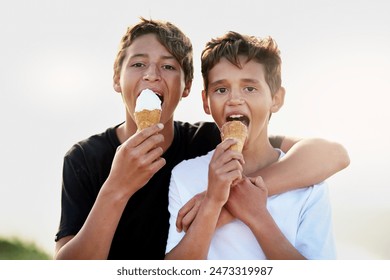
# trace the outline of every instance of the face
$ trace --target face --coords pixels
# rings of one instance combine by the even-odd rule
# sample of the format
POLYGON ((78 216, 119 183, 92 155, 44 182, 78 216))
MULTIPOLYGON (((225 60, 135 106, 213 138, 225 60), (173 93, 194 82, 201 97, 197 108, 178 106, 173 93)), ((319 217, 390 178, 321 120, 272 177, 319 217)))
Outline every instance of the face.
POLYGON ((134 113, 136 100, 142 90, 148 88, 157 93, 162 101, 162 109, 161 122, 166 123, 173 120, 173 114, 181 97, 186 97, 189 93, 190 83, 186 85, 184 81, 184 73, 179 63, 169 51, 159 42, 154 34, 147 34, 139 37, 127 48, 125 58, 120 73, 120 77, 114 77, 114 89, 121 93, 127 111, 126 122, 134 122, 134 113))
POLYGON ((223 58, 213 67, 209 73, 208 93, 202 92, 204 109, 207 114, 211 114, 217 125, 220 127, 226 122, 234 119, 242 121, 248 128, 248 140, 258 139, 258 137, 268 137, 267 132, 267 127, 270 114, 279 110, 283 103, 284 97, 284 89, 282 88, 272 97, 270 89, 265 80, 265 74, 263 65, 252 60, 246 63, 246 57, 240 57, 240 62, 243 68, 241 69, 230 63, 227 59, 223 58))

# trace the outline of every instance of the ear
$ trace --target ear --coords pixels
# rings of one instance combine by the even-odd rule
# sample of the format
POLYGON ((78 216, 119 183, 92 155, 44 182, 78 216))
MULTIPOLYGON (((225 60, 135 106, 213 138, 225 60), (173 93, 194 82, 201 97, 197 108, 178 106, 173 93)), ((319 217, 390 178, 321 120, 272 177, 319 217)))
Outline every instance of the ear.
POLYGON ((282 87, 280 87, 278 91, 274 94, 273 99, 273 104, 271 108, 271 112, 274 113, 278 112, 281 107, 282 107, 284 103, 285 93, 285 89, 282 87))
POLYGON ((210 115, 211 113, 208 101, 207 95, 205 90, 202 90, 202 95, 203 107, 206 114, 210 115))
POLYGON ((182 98, 183 98, 187 97, 190 93, 191 88, 192 84, 192 80, 187 82, 186 83, 184 90, 182 94, 182 98))
POLYGON ((120 84, 120 79, 116 74, 113 78, 113 87, 116 92, 120 93, 122 92, 120 84))

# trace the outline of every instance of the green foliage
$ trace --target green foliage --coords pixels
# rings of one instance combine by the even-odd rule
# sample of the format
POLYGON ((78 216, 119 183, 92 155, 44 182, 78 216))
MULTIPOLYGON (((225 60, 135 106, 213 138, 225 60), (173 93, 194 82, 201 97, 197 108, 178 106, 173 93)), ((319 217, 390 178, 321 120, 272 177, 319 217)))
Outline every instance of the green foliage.
POLYGON ((0 260, 47 260, 52 258, 47 253, 37 248, 35 244, 22 241, 18 239, 14 238, 10 239, 0 238, 0 260))

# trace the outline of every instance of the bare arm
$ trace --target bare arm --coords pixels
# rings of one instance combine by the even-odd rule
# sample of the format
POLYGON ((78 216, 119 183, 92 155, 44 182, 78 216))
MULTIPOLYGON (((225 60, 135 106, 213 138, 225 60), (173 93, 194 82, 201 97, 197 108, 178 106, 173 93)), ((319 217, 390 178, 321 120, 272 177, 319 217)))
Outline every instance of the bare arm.
POLYGON ((165 164, 165 160, 160 157, 162 153, 162 148, 158 147, 163 141, 163 135, 157 134, 161 129, 161 127, 155 126, 144 130, 125 141, 117 150, 112 164, 110 173, 106 181, 103 185, 91 210, 84 224, 78 233, 74 236, 67 236, 57 241, 55 253, 55 259, 107 259, 111 245, 112 240, 122 214, 129 198, 138 190, 143 187, 150 178, 165 164))
POLYGON ((333 175, 339 171, 345 168, 349 165, 349 157, 347 152, 343 146, 335 142, 317 138, 305 139, 284 138, 280 147, 286 154, 281 160, 265 168, 254 174, 251 174, 252 177, 261 176, 269 189, 269 195, 272 195, 285 192, 290 190, 308 186, 318 183, 333 175))
POLYGON ((165 259, 170 260, 181 259, 185 260, 196 259, 206 259, 213 234, 215 230, 219 215, 223 205, 215 202, 206 196, 202 202, 195 218, 192 224, 179 244, 166 254, 165 259))
POLYGON ((107 259, 112 240, 120 218, 127 201, 125 197, 121 198, 114 193, 106 192, 103 187, 86 221, 80 231, 74 236, 67 236, 56 242, 55 259, 107 259))

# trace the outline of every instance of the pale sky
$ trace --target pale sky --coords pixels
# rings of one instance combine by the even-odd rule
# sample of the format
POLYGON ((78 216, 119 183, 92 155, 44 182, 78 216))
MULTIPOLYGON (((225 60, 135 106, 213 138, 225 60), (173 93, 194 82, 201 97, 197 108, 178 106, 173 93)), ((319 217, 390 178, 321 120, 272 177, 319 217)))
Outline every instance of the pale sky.
POLYGON ((390 142, 389 124, 390 112, 388 103, 390 92, 390 26, 388 1, 280 1, 241 0, 235 1, 194 1, 131 1, 60 1, 19 1, 1 1, 0 6, 0 32, 1 36, 0 67, 0 110, 2 133, 1 141, 0 236, 17 236, 35 243, 49 252, 53 252, 55 235, 60 217, 60 192, 63 155, 74 143, 124 121, 124 111, 121 98, 112 88, 112 67, 120 39, 128 26, 138 22, 139 17, 168 20, 179 26, 191 39, 194 45, 195 79, 190 97, 182 100, 175 118, 186 121, 211 120, 202 110, 200 94, 201 82, 199 55, 207 40, 231 30, 258 36, 271 36, 279 43, 283 61, 282 79, 287 92, 285 106, 273 116, 270 126, 271 133, 303 137, 320 137, 339 142, 347 148, 351 159, 351 165, 328 180, 333 207, 335 233, 340 259, 390 259, 390 186, 388 182, 389 152, 384 146, 390 142))

